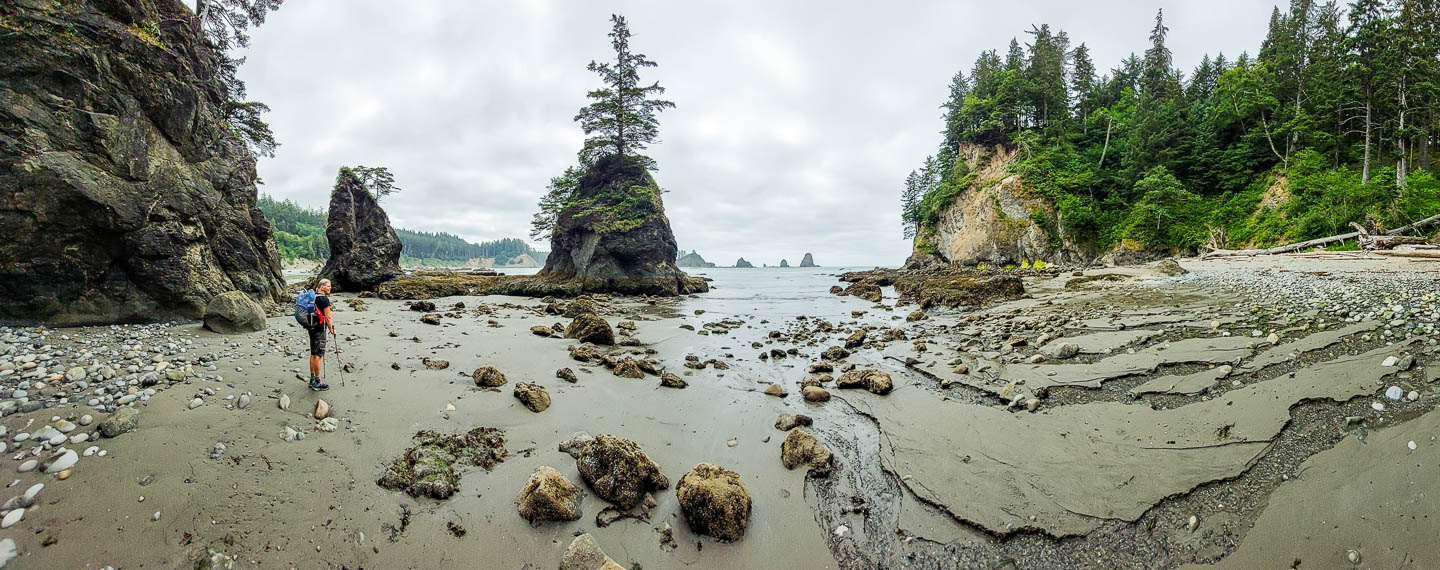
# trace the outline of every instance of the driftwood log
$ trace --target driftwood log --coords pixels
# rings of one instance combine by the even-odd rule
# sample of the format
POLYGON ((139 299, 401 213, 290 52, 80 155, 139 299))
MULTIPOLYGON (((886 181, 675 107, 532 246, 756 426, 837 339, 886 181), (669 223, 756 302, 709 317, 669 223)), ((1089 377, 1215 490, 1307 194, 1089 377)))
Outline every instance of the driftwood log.
MULTIPOLYGON (((1360 238, 1363 232, 1369 238, 1368 232, 1364 232, 1364 228, 1352 222, 1352 226, 1362 231, 1353 232, 1299 242, 1270 248, 1257 249, 1235 250, 1216 249, 1202 255, 1202 259, 1222 256, 1227 257, 1248 257, 1262 255, 1270 255, 1288 253, 1352 239, 1360 238)), ((1382 239, 1387 243, 1392 243, 1391 247, 1414 242, 1408 241, 1400 241, 1390 242, 1396 236, 1412 231, 1421 229, 1440 222, 1440 214, 1385 232, 1383 235, 1373 236, 1374 244, 1380 244, 1382 239)), ((1412 238, 1423 244, 1425 240, 1418 238, 1412 238)))

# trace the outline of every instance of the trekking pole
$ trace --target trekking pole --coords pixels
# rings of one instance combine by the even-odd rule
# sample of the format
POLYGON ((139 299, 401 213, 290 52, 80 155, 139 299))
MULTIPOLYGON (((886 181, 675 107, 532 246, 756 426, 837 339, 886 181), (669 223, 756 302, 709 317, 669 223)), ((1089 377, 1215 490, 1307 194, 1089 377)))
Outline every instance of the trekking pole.
POLYGON ((342 386, 346 386, 344 374, 344 363, 338 361, 341 357, 341 351, 339 345, 338 335, 334 335, 334 352, 341 380, 342 386))

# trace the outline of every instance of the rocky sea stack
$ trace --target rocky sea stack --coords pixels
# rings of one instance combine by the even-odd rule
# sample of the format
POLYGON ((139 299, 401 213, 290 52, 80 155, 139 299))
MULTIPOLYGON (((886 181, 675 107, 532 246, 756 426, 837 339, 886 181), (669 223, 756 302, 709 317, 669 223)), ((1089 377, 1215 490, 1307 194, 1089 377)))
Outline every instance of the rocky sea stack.
POLYGON ((753 264, 742 257, 736 261, 734 268, 754 268, 753 264))
POLYGON ((575 282, 580 291, 673 295, 708 291, 704 280, 689 277, 676 266, 678 248, 663 207, 658 186, 641 163, 612 155, 599 159, 583 176, 571 202, 559 213, 552 236, 551 253, 540 275, 575 282))
POLYGON ((402 245, 387 216, 374 197, 351 170, 342 168, 331 196, 326 234, 329 244, 330 256, 320 274, 321 278, 330 279, 337 288, 343 291, 373 290, 377 285, 404 274, 399 265, 402 245))
POLYGON ((804 255, 802 260, 799 265, 799 267, 818 267, 813 258, 812 254, 807 252, 804 255))
POLYGON ((284 285, 271 226, 258 209, 254 158, 224 119, 225 94, 215 54, 189 31, 190 12, 179 2, 144 0, 122 2, 78 1, 7 3, 0 11, 0 159, 0 291, 0 323, 90 324, 200 318, 212 297, 236 289, 265 304, 278 301, 284 285))

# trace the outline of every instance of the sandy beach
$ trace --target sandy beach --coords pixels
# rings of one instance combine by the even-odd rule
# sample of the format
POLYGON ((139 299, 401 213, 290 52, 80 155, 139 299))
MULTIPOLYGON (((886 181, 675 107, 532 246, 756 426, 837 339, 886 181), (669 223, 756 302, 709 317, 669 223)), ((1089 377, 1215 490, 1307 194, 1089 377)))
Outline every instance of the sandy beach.
MULTIPOLYGON (((530 327, 569 323, 533 298, 467 297, 435 299, 440 325, 423 324, 407 302, 365 299, 363 312, 336 295, 340 355, 327 357, 329 392, 311 392, 298 377, 303 334, 288 316, 271 317, 266 331, 223 337, 190 324, 148 327, 141 351, 191 371, 141 402, 139 429, 110 439, 54 446, 107 452, 82 458, 65 480, 35 471, 17 474, 13 494, 44 482, 22 519, 3 533, 18 544, 18 568, 179 568, 218 553, 239 568, 554 568, 575 535, 590 532, 609 556, 628 568, 769 568, 1173 567, 1217 563, 1224 567, 1349 567, 1348 551, 1358 552, 1365 567, 1423 567, 1440 562, 1428 489, 1440 480, 1435 468, 1436 290, 1420 263, 1324 262, 1278 271, 1263 262, 1186 262, 1190 275, 1164 278, 1145 268, 1089 271, 1126 277, 1067 289, 1071 274, 1027 281, 1028 297, 978 311, 932 310, 924 320, 906 320, 915 307, 895 307, 891 289, 881 304, 826 293, 839 270, 707 270, 712 292, 680 299, 602 298, 599 311, 613 327, 633 320, 636 346, 599 347, 602 352, 649 359, 688 382, 686 389, 661 388, 657 375, 633 380, 569 357, 574 340, 536 336, 530 327), (672 481, 645 520, 622 518, 600 528, 595 517, 607 504, 582 482, 574 459, 556 447, 579 431, 633 439, 672 481), (375 484, 419 430, 459 433, 478 427, 502 428, 508 457, 490 471, 462 466, 459 491, 446 500, 416 498, 375 484), (744 539, 728 544, 692 532, 677 504, 673 482, 701 461, 739 472, 754 502, 744 539), (517 515, 515 497, 533 469, 550 465, 586 491, 580 521, 531 524, 517 515), (895 380, 885 395, 827 385, 832 400, 809 404, 798 394, 809 365, 862 329, 869 333, 834 369, 880 370, 895 380), (813 432, 835 455, 833 473, 821 478, 780 464, 780 414, 808 414, 813 432), (541 384, 554 402, 543 412, 530 412, 511 392, 520 381, 541 384), (1326 284, 1348 300, 1308 299, 1299 283, 1327 279, 1356 284, 1353 290, 1326 284), (1372 285, 1393 289, 1400 315, 1369 314, 1381 300, 1357 295, 1372 285), (498 389, 477 388, 470 372, 493 365, 510 380, 498 389), (312 415, 317 398, 328 402, 339 429, 323 432, 312 415), (685 367, 686 356, 724 361, 727 369, 685 367), (576 371, 575 384, 555 377, 559 367, 576 371), (773 382, 789 393, 783 398, 763 392, 773 382), (306 437, 285 442, 287 425, 306 437)), ((124 326, 47 330, 11 347, 6 362, 34 352, 98 371, 109 352, 140 334, 124 326)), ((10 437, 60 420, 105 419, 83 401, 56 402, 71 386, 63 381, 26 396, 48 407, 3 418, 10 437)), ((4 465, 12 469, 35 454, 29 441, 11 442, 4 465)))

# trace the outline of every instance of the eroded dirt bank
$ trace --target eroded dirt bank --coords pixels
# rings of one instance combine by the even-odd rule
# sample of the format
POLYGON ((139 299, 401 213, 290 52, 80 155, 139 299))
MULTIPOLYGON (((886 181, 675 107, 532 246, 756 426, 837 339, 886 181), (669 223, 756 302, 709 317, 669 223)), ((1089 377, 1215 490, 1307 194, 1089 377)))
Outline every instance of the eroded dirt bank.
POLYGON ((185 567, 213 555, 242 567, 399 568, 556 566, 576 533, 588 533, 622 567, 770 568, 1177 567, 1189 564, 1348 567, 1352 549, 1367 567, 1440 564, 1435 512, 1424 492, 1440 482, 1434 457, 1439 281, 1431 264, 1350 262, 1278 268, 1263 262, 1186 262, 1187 275, 1164 276, 1151 269, 1088 272, 1118 275, 1076 283, 1069 272, 1025 277, 1026 297, 978 310, 897 306, 894 288, 881 287, 877 301, 828 294, 835 272, 714 272, 714 292, 683 299, 596 299, 596 310, 613 329, 617 346, 592 346, 531 328, 567 329, 566 304, 494 296, 437 298, 433 309, 414 311, 403 301, 365 299, 363 309, 340 301, 341 356, 329 358, 331 391, 314 394, 295 376, 302 332, 277 317, 268 331, 222 338, 189 325, 6 332, 4 384, 16 411, 3 418, 8 446, 3 467, 93 445, 107 454, 83 456, 63 480, 36 470, 17 474, 12 495, 45 483, 19 521, 0 533, 17 545, 16 567, 185 567), (617 519, 559 446, 578 431, 632 439, 669 479, 670 488, 652 492, 654 505, 617 519), (503 429, 503 451, 487 450, 484 461, 454 463, 458 486, 446 499, 417 497, 376 484, 425 430, 458 435, 479 427, 503 429), (702 461, 737 472, 753 501, 744 538, 728 544, 695 533, 679 509, 673 483, 702 461), (579 521, 529 523, 517 513, 515 498, 537 467, 550 466, 585 492, 579 521), (809 415, 811 432, 835 456, 828 477, 782 466, 780 415, 809 415), (112 406, 139 408, 139 428, 110 439, 97 433, 112 406), (64 421, 100 439, 81 443, 14 440, 64 421), (535 413, 512 392, 521 382, 544 386, 549 407, 535 413), (508 379, 496 389, 477 386, 474 370, 491 365, 508 379), (327 401, 335 432, 313 419, 317 398, 327 401), (573 357, 577 346, 595 349, 587 363, 573 357))

